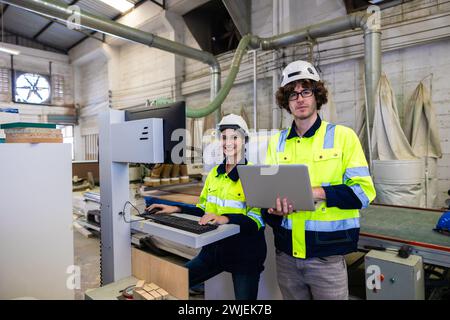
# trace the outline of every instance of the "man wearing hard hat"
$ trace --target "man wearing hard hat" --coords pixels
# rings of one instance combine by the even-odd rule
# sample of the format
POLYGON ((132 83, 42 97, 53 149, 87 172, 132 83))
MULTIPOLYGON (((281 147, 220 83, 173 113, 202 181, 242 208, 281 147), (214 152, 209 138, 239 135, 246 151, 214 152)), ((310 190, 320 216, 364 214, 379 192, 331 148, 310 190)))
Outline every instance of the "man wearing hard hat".
POLYGON ((313 195, 317 203, 315 211, 304 211, 294 212, 288 199, 278 199, 274 207, 263 211, 264 220, 273 228, 275 237, 277 272, 278 281, 284 299, 348 299, 348 283, 346 265, 343 255, 356 251, 359 234, 359 209, 367 207, 375 197, 375 189, 369 173, 367 162, 358 137, 352 129, 322 121, 318 113, 322 105, 327 103, 327 91, 315 67, 306 61, 296 61, 291 63, 284 69, 281 85, 276 94, 277 105, 293 115, 294 119, 292 126, 273 136, 269 143, 266 162, 273 165, 280 164, 307 164, 313 189, 313 195))

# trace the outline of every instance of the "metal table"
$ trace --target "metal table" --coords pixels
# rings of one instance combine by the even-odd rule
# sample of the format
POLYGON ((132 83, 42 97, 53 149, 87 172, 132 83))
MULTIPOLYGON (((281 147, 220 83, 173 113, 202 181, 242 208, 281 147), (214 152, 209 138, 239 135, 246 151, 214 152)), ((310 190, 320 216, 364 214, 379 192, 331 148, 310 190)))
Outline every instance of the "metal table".
POLYGON ((429 209, 383 205, 372 205, 367 208, 360 211, 361 217, 361 221, 360 238, 358 244, 359 249, 365 249, 366 246, 378 247, 397 250, 403 245, 408 245, 412 247, 413 253, 422 256, 425 263, 446 267, 450 267, 450 237, 434 231, 433 230, 443 211, 429 209))

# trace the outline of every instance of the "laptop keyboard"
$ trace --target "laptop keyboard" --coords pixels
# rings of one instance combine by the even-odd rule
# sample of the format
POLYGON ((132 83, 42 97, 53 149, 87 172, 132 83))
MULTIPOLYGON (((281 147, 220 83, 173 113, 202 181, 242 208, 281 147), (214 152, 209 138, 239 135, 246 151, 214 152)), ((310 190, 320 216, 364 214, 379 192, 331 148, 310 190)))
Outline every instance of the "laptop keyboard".
POLYGON ((147 215, 143 214, 142 216, 147 219, 149 219, 153 222, 157 223, 178 229, 197 234, 203 234, 203 233, 215 230, 219 226, 209 224, 203 225, 199 225, 197 221, 185 218, 170 215, 156 214, 147 215))

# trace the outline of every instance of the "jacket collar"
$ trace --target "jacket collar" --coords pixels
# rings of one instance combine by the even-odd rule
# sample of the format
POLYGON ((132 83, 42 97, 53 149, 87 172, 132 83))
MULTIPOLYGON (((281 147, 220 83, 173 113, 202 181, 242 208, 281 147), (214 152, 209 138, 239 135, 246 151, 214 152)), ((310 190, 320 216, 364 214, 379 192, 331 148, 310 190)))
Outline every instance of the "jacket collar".
MULTIPOLYGON (((237 165, 228 173, 228 177, 235 182, 239 180, 239 175, 237 169, 237 165)), ((219 165, 217 169, 217 173, 216 177, 218 177, 218 176, 226 173, 226 159, 225 159, 222 164, 219 165)), ((238 165, 247 165, 248 161, 245 158, 243 162, 242 160, 238 165)))
MULTIPOLYGON (((303 136, 308 138, 313 136, 319 128, 321 125, 322 120, 321 119, 319 115, 317 115, 317 118, 313 125, 309 128, 303 136)), ((294 120, 290 129, 289 134, 286 139, 290 139, 295 137, 299 137, 296 130, 296 125, 294 120)))

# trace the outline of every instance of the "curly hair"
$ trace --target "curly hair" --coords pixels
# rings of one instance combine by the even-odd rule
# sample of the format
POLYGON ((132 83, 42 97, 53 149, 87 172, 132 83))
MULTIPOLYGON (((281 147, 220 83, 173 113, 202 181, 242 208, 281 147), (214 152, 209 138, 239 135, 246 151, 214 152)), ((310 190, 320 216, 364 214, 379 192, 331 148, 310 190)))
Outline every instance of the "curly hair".
POLYGON ((276 102, 278 106, 282 109, 286 109, 290 114, 291 112, 289 106, 288 96, 293 90, 294 92, 295 87, 299 84, 304 88, 313 89, 317 105, 317 110, 320 110, 321 106, 329 101, 328 100, 327 95, 328 91, 325 87, 323 81, 317 81, 317 82, 307 79, 301 79, 303 80, 298 80, 290 83, 284 86, 279 88, 276 93, 276 102))

